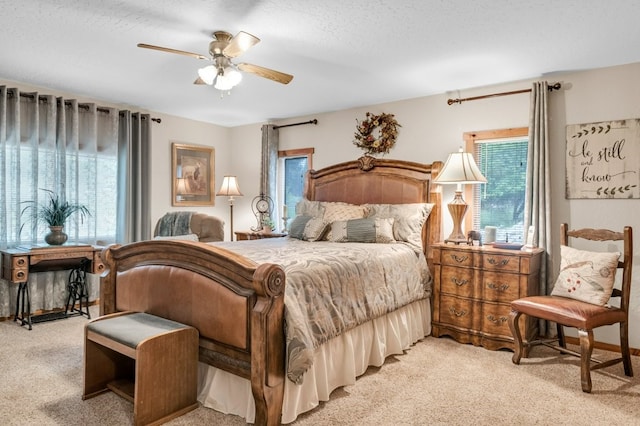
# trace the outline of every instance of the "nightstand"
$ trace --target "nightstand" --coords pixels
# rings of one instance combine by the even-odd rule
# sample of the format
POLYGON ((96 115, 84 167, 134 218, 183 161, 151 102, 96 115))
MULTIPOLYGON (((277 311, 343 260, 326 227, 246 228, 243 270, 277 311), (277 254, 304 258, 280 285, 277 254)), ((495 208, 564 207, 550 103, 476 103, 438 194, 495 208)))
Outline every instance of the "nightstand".
POLYGON ((238 231, 234 232, 237 241, 246 240, 251 240, 269 238, 277 238, 284 237, 288 234, 284 233, 279 233, 275 232, 267 233, 262 232, 244 231, 238 231))
MULTIPOLYGON (((544 250, 535 248, 528 251, 497 249, 490 246, 467 246, 447 244, 436 244, 433 248, 433 260, 435 273, 433 295, 432 335, 436 337, 447 335, 462 343, 470 343, 492 350, 504 348, 513 350, 513 339, 508 324, 511 301, 519 298, 538 294, 540 271, 544 250)), ((524 318, 520 323, 523 337, 527 340, 533 340, 537 335, 538 328, 536 319, 524 318)))

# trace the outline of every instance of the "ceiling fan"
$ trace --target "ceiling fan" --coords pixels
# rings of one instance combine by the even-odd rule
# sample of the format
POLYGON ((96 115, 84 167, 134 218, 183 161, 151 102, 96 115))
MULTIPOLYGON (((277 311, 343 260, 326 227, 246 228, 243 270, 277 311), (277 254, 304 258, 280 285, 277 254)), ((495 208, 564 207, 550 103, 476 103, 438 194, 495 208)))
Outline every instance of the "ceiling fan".
POLYGON ((213 85, 216 89, 227 92, 241 81, 242 75, 239 71, 251 73, 286 85, 293 79, 292 75, 256 65, 245 63, 234 64, 231 60, 239 56, 258 43, 261 39, 241 30, 235 37, 225 31, 215 31, 212 35, 213 39, 209 45, 209 56, 191 52, 142 43, 136 44, 139 47, 188 56, 209 61, 211 64, 199 69, 197 78, 193 84, 204 84, 213 85))

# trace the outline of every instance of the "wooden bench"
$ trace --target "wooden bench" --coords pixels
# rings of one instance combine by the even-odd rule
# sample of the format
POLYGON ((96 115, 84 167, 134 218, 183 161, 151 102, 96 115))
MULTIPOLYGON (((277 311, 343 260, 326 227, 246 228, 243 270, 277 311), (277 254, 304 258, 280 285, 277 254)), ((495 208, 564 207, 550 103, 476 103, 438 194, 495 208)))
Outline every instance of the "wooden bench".
POLYGON ((145 313, 126 311, 100 317, 85 325, 84 378, 83 400, 110 390, 132 402, 134 406, 134 425, 160 424, 182 415, 198 406, 197 399, 197 371, 199 334, 195 328, 170 320, 145 313))

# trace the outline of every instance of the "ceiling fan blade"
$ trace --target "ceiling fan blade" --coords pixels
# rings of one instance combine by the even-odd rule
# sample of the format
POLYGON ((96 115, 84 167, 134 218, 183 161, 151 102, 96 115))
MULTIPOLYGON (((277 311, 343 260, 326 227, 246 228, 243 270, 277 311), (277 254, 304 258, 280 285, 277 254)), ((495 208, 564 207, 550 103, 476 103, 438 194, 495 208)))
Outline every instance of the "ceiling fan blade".
POLYGON ((257 75, 274 81, 280 83, 284 84, 288 84, 293 78, 293 76, 288 74, 277 71, 263 67, 251 64, 245 63, 241 63, 236 66, 242 71, 252 73, 257 75))
POLYGON ((233 37, 227 46, 223 51, 224 56, 231 58, 236 57, 245 52, 260 41, 260 39, 244 31, 241 31, 233 37))
POLYGON ((210 60, 209 56, 206 56, 199 54, 180 50, 169 48, 142 43, 138 43, 137 46, 141 48, 145 48, 155 50, 171 53, 183 55, 193 57, 197 59, 201 59, 210 60))

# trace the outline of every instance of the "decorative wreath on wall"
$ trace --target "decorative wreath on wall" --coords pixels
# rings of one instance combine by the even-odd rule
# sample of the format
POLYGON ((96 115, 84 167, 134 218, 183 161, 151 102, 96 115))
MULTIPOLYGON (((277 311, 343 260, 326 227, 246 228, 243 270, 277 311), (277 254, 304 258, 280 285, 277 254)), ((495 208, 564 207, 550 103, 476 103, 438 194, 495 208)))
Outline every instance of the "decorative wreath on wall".
POLYGON ((357 123, 354 144, 365 151, 368 154, 387 154, 395 144, 398 132, 398 127, 402 127, 395 119, 393 114, 382 113, 377 116, 367 111, 365 120, 357 123))

